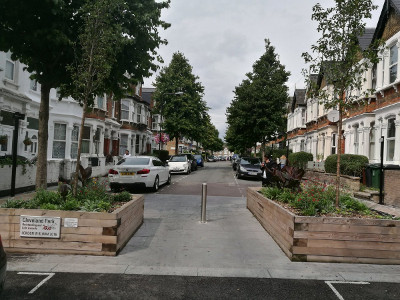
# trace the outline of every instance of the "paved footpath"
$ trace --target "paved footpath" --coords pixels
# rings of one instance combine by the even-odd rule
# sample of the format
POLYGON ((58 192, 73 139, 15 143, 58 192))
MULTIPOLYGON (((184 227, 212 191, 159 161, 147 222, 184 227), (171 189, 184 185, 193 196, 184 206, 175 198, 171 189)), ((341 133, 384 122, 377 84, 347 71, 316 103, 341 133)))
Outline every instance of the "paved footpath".
POLYGON ((207 214, 208 223, 200 224, 200 196, 152 194, 145 194, 145 220, 142 226, 117 257, 105 257, 70 255, 9 255, 8 271, 53 272, 92 273, 136 274, 147 275, 166 275, 232 277, 276 278, 285 279, 308 279, 340 281, 400 282, 400 266, 390 265, 344 264, 291 262, 253 216, 246 208, 246 199, 242 197, 222 197, 218 196, 208 197, 207 214))

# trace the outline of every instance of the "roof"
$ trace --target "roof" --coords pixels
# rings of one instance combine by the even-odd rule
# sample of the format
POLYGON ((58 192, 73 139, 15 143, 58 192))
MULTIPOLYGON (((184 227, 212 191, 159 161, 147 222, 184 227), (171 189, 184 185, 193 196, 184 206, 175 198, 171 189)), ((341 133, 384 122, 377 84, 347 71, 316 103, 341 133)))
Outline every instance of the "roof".
POLYGON ((291 106, 291 111, 293 112, 295 108, 299 106, 303 106, 306 105, 305 97, 306 91, 306 89, 297 89, 294 91, 294 95, 292 99, 291 106))
POLYGON ((375 32, 376 28, 365 28, 364 34, 362 36, 358 37, 359 44, 361 48, 362 51, 366 50, 371 43, 372 40, 375 32))
POLYGON ((152 95, 155 91, 155 88, 142 88, 142 100, 147 103, 151 105, 152 95))
POLYGON ((400 14, 400 0, 385 0, 385 4, 383 5, 381 13, 378 22, 377 27, 375 31, 373 36, 373 40, 381 38, 385 28, 385 26, 389 18, 390 9, 394 9, 394 11, 398 14, 400 14))

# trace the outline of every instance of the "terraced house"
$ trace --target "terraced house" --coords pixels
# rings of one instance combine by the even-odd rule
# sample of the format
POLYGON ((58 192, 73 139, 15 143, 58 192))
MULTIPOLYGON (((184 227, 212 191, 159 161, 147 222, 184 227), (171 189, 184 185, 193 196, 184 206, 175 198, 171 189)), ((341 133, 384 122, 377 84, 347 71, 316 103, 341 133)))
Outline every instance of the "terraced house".
MULTIPOLYGON (((346 111, 343 117, 343 128, 344 137, 342 144, 343 153, 366 155, 372 164, 380 161, 380 154, 381 140, 384 144, 383 160, 385 165, 400 165, 400 71, 399 67, 400 35, 400 0, 388 0, 382 10, 376 28, 369 28, 359 40, 360 45, 363 49, 376 39, 382 39, 384 43, 384 50, 380 57, 380 61, 362 75, 365 80, 362 90, 375 89, 374 93, 367 98, 361 97, 353 103, 352 108, 346 111)), ((331 123, 327 118, 328 110, 316 99, 309 98, 304 90, 295 90, 288 118, 288 132, 289 146, 294 152, 305 151, 312 153, 315 161, 322 161, 331 154, 337 153, 337 127, 335 123, 331 123)), ((311 79, 318 84, 319 88, 329 90, 329 85, 324 79, 323 73, 315 76, 311 79)), ((362 91, 358 91, 360 96, 362 91)))

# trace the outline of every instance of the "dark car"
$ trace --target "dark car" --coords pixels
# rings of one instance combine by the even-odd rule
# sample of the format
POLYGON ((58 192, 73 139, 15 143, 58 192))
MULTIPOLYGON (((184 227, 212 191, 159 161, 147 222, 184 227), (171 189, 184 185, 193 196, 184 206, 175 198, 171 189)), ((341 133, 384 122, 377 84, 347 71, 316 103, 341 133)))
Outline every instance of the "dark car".
POLYGON ((243 157, 237 160, 236 172, 236 176, 237 178, 248 177, 261 179, 262 177, 262 172, 260 168, 261 164, 260 160, 258 158, 250 157, 243 157))
POLYGON ((204 166, 204 161, 202 155, 194 155, 194 156, 196 160, 197 166, 205 167, 204 166))
POLYGON ((4 251, 1 239, 1 235, 0 237, 0 295, 2 291, 3 291, 6 274, 7 259, 5 251, 4 251))
POLYGON ((182 155, 187 156, 187 157, 191 164, 191 170, 193 171, 197 170, 197 162, 195 158, 192 154, 188 153, 183 153, 185 154, 179 154, 182 155))

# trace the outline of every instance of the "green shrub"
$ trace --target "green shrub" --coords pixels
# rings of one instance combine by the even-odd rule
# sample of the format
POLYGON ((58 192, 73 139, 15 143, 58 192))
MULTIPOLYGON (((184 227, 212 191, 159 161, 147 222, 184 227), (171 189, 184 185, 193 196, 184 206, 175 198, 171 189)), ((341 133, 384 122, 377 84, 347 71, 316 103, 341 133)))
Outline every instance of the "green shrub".
MULTIPOLYGON (((340 167, 340 171, 341 175, 345 175, 361 177, 363 168, 367 165, 369 161, 367 157, 362 155, 346 154, 342 154, 341 157, 340 167)), ((327 157, 325 161, 325 172, 330 173, 336 173, 337 159, 337 154, 334 154, 327 157)))
POLYGON ((131 194, 129 192, 125 191, 119 193, 118 194, 114 194, 113 197, 113 202, 127 202, 131 200, 131 194))
POLYGON ((295 152, 297 153, 293 153, 289 154, 289 162, 290 166, 292 166, 303 169, 306 169, 308 161, 313 161, 313 156, 311 153, 305 152, 295 152))
POLYGON ((161 161, 166 162, 164 161, 168 160, 169 156, 169 151, 167 150, 154 150, 153 153, 154 156, 158 157, 161 161))

